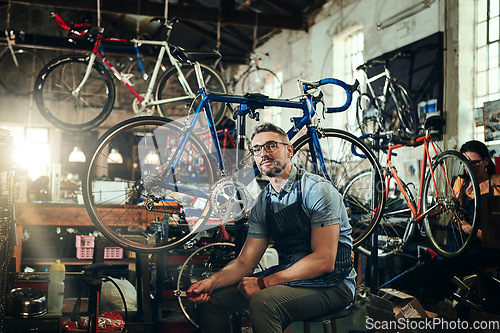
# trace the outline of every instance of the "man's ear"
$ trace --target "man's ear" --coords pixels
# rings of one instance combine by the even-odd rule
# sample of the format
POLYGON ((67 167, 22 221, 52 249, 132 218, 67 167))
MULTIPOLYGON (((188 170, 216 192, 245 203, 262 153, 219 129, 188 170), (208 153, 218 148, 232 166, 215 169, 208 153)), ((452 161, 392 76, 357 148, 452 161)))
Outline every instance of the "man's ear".
POLYGON ((291 144, 290 143, 287 147, 287 157, 291 159, 293 155, 293 145, 291 144))

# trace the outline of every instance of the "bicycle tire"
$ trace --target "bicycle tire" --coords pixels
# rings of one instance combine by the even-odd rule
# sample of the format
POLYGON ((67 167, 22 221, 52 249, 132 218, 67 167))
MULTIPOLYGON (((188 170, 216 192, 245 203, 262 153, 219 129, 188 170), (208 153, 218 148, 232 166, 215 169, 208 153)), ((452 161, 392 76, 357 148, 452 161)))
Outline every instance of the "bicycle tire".
POLYGON ((19 66, 16 65, 10 51, 7 47, 0 56, 0 73, 9 73, 9 75, 0 75, 0 84, 11 94, 21 96, 29 95, 33 92, 34 80, 45 64, 44 59, 35 52, 23 49, 15 49, 14 52, 19 66))
POLYGON ((436 156, 432 164, 433 173, 428 172, 424 183, 423 195, 422 202, 423 210, 426 214, 424 221, 425 230, 431 245, 438 254, 446 258, 458 256, 464 252, 476 236, 476 232, 478 227, 480 210, 480 191, 476 176, 472 167, 466 158, 459 153, 454 151, 446 151, 436 156), (471 220, 467 221, 472 227, 472 231, 467 234, 462 232, 458 222, 463 219, 466 213, 466 209, 461 202, 460 196, 453 188, 454 183, 459 177, 463 177, 466 175, 471 178, 472 193, 474 194, 473 207, 471 207, 471 220), (436 195, 438 192, 439 198, 436 195))
MULTIPOLYGON (((410 137, 414 137, 418 132, 419 128, 419 124, 417 114, 410 96, 407 90, 402 83, 395 79, 392 79, 389 84, 389 90, 392 97, 392 101, 394 104, 397 111, 397 115, 400 123, 399 129, 403 131, 404 134, 410 137)), ((391 108, 392 103, 388 103, 387 107, 391 108)))
MULTIPOLYGON (((378 252, 378 257, 383 258, 392 256, 403 251, 414 232, 415 224, 410 210, 407 203, 399 189, 394 182, 389 184, 387 199, 378 228, 378 252)), ((360 203, 360 198, 363 194, 370 190, 366 184, 370 184, 371 174, 371 170, 363 170, 351 178, 347 183, 342 191, 344 202, 348 201, 350 205, 360 203)), ((371 256, 371 243, 367 242, 357 248, 365 255, 371 256)), ((411 201, 415 201, 406 184, 402 183, 411 201)), ((358 206, 363 209, 363 204, 358 206)))
MULTIPOLYGON (((202 278, 207 278, 212 275, 212 265, 207 265, 205 261, 202 262, 190 263, 191 259, 199 253, 208 249, 209 248, 217 246, 226 247, 235 247, 235 244, 231 243, 223 242, 218 242, 205 245, 191 253, 187 258, 181 267, 177 279, 177 285, 176 283, 177 290, 187 288, 193 283, 193 279, 196 279, 200 277, 195 274, 193 267, 187 276, 189 279, 189 285, 183 283, 183 279, 186 279, 186 275, 184 272, 188 265, 202 264, 201 271, 202 278)), ((179 295, 177 297, 180 308, 182 312, 188 321, 197 328, 199 328, 199 326, 192 314, 188 312, 196 312, 196 304, 190 302, 189 306, 193 307, 193 309, 189 309, 182 301, 183 297, 179 295)))
MULTIPOLYGON (((186 95, 179 81, 176 68, 174 67, 165 73, 165 75, 160 79, 157 90, 157 100, 183 96, 186 95)), ((165 117, 182 117, 188 114, 190 108, 195 109, 198 107, 199 101, 193 101, 193 99, 187 99, 182 101, 172 102, 159 105, 159 113, 165 117)), ((212 68, 204 64, 200 64, 201 69, 208 93, 220 93, 225 94, 227 90, 223 80, 219 74, 212 68)), ((193 65, 182 65, 181 69, 188 82, 191 89, 195 94, 199 89, 196 76, 193 65)), ((223 118, 226 105, 220 102, 210 102, 211 109, 215 124, 218 125, 223 118)))
MULTIPOLYGON (((365 144, 352 134, 341 130, 331 129, 318 129, 320 144, 326 163, 325 167, 332 183, 341 192, 351 177, 366 169, 373 170, 373 180, 371 190, 365 194, 363 214, 359 214, 358 207, 347 202, 346 209, 352 229, 353 247, 357 247, 370 235, 381 219, 381 215, 385 202, 385 186, 382 180, 382 173, 380 165, 373 153, 365 144), (353 153, 353 149, 359 153, 357 155, 353 153), (369 214, 364 213, 368 210, 369 214)), ((326 177, 322 169, 317 167, 318 163, 313 162, 310 145, 313 137, 308 133, 297 140, 294 144, 294 155, 293 160, 294 164, 309 171, 326 177)))
POLYGON ((200 192, 209 193, 209 186, 214 183, 216 172, 211 162, 209 154, 200 140, 194 134, 186 143, 177 168, 168 172, 174 173, 169 190, 161 173, 166 169, 174 151, 179 144, 182 129, 169 119, 161 117, 144 116, 125 120, 107 131, 98 141, 85 166, 83 182, 83 198, 86 209, 92 221, 99 231, 116 244, 130 250, 151 253, 157 253, 182 244, 203 229, 211 213, 210 200, 201 199, 200 192), (115 148, 122 156, 123 161, 109 160, 109 154, 115 148), (121 183, 102 182, 103 174, 108 179, 121 178, 121 183), (175 213, 178 219, 176 228, 172 226, 175 213), (199 157, 197 163, 193 164, 193 157, 199 157), (198 191, 198 196, 191 193, 198 191))
POLYGON ((384 132, 385 128, 382 115, 378 109, 376 109, 373 98, 369 94, 363 93, 358 96, 356 106, 356 119, 358 127, 363 135, 368 134, 379 132, 379 131, 384 132))
POLYGON ((281 81, 275 73, 268 69, 258 67, 248 72, 247 72, 243 79, 242 78, 241 89, 242 95, 249 93, 262 93, 272 98, 280 98, 282 94, 282 85, 281 81))
MULTIPOLYGON (((143 97, 145 97, 151 78, 153 72, 157 61, 157 57, 149 56, 142 56, 142 62, 144 70, 144 74, 140 67, 139 60, 136 58, 129 64, 125 70, 125 74, 132 74, 131 81, 133 87, 136 92, 143 97)), ((124 109, 132 109, 137 113, 137 108, 140 103, 137 99, 125 85, 119 85, 118 91, 122 92, 116 95, 120 96, 119 105, 124 109)), ((148 106, 140 115, 154 115, 156 112, 156 107, 152 106, 148 106)), ((157 78, 161 78, 167 71, 170 67, 162 63, 157 78)), ((156 85, 152 88, 154 93, 156 85)))
POLYGON ((73 94, 84 76, 88 66, 89 56, 81 55, 65 55, 54 59, 47 64, 39 74, 35 82, 34 95, 39 110, 46 120, 55 126, 66 131, 80 131, 89 130, 98 126, 107 119, 113 108, 115 97, 115 88, 112 77, 106 68, 100 62, 94 62, 90 75, 78 95, 73 94))

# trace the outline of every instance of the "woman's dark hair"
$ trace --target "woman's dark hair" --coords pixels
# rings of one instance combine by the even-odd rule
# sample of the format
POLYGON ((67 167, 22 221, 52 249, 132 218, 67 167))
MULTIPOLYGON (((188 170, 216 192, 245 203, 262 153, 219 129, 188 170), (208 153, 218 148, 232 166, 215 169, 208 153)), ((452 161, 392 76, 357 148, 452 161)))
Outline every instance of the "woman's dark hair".
POLYGON ((491 159, 488 147, 482 142, 476 140, 472 140, 463 144, 460 150, 461 154, 468 152, 470 152, 477 153, 482 159, 489 160, 489 162, 487 166, 487 172, 491 177, 491 175, 496 173, 495 166, 491 159))
POLYGON ((264 132, 272 132, 280 134, 285 142, 288 142, 288 136, 286 132, 284 130, 277 126, 271 123, 267 122, 256 127, 251 137, 252 140, 256 134, 264 132))

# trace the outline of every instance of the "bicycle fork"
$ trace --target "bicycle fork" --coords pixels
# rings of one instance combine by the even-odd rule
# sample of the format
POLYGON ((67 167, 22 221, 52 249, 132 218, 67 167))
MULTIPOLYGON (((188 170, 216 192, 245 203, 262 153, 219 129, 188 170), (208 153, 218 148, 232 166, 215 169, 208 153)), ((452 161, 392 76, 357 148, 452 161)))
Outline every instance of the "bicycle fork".
POLYGON ((19 69, 19 63, 15 54, 15 52, 12 45, 13 45, 13 43, 7 30, 5 30, 6 39, 8 48, 10 52, 13 59, 14 63, 17 69, 18 67, 19 69))
POLYGON ((89 78, 96 58, 96 54, 94 53, 92 53, 89 58, 89 60, 86 71, 84 77, 76 89, 72 91, 72 95, 75 97, 78 97, 79 93, 83 87, 86 83, 88 79, 89 78))

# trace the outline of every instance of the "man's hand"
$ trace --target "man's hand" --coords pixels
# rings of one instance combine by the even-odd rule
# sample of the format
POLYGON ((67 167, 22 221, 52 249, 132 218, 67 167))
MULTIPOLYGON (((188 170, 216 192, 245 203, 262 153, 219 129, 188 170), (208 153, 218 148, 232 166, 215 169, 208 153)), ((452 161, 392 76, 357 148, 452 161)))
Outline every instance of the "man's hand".
POLYGON ((259 287, 257 280, 259 278, 255 277, 244 277, 240 282, 238 285, 238 289, 243 296, 248 299, 252 296, 257 292, 261 290, 259 287))
POLYGON ((209 301, 211 298, 211 294, 214 288, 214 282, 209 279, 205 279, 192 284, 186 292, 188 300, 195 303, 203 303, 209 301))

